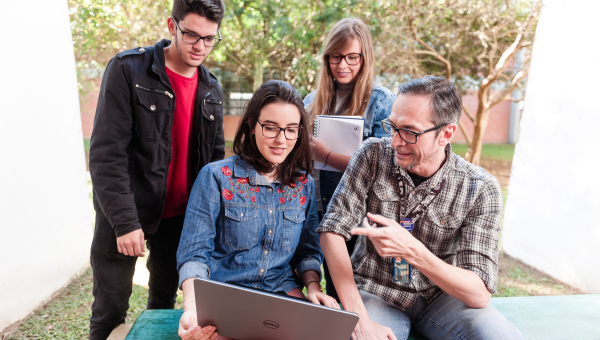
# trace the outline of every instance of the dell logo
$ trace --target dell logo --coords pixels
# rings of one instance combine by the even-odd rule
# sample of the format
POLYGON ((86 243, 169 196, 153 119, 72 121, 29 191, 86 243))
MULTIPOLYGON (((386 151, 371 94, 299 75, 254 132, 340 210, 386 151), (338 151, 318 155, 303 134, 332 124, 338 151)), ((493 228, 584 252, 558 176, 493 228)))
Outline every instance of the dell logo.
POLYGON ((267 320, 263 322, 263 324, 264 326, 271 329, 275 329, 279 328, 279 324, 277 322, 269 320, 267 320))

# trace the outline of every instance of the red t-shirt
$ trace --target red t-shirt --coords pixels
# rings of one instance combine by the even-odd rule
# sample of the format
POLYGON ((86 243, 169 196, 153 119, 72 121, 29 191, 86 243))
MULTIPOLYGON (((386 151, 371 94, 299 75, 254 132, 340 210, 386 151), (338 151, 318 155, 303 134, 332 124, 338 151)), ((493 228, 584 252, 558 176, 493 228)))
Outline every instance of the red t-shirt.
POLYGON ((191 78, 187 78, 172 71, 168 68, 165 69, 168 76, 173 90, 176 96, 176 101, 172 129, 172 155, 169 167, 167 186, 166 201, 162 217, 166 218, 175 216, 185 214, 190 192, 188 173, 188 148, 192 122, 196 94, 198 83, 198 76, 197 71, 191 78))

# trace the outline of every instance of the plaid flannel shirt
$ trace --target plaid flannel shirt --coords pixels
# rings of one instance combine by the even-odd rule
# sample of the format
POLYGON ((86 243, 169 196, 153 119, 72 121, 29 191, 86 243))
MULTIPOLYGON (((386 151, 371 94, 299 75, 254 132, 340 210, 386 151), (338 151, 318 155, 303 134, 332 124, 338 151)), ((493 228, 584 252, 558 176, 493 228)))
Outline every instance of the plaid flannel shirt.
MULTIPOLYGON (((351 230, 359 226, 368 211, 398 221, 405 217, 403 207, 409 212, 413 211, 432 191, 441 187, 441 183, 446 180, 442 190, 427 207, 425 213, 416 221, 412 235, 419 240, 434 254, 449 264, 472 271, 480 277, 490 292, 495 293, 497 279, 500 223, 503 206, 501 189, 496 179, 481 168, 470 163, 453 153, 449 144, 445 147, 446 161, 436 174, 415 188, 409 174, 395 165, 394 152, 390 138, 368 139, 363 143, 352 157, 343 177, 334 194, 317 232, 333 232, 349 239, 351 230)), ((419 294, 430 303, 443 291, 413 266, 410 283, 406 284, 393 281, 393 258, 381 258, 367 237, 360 235, 351 258, 355 280, 359 289, 374 294, 405 311, 411 307, 419 294)))

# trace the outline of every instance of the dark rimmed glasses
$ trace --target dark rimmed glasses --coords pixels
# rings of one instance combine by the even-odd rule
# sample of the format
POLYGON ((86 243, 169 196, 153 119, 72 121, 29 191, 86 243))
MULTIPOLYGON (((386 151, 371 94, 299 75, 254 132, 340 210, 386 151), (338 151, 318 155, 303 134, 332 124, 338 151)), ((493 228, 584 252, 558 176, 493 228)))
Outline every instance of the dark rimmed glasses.
POLYGON ((383 119, 382 123, 384 131, 390 136, 393 137, 396 132, 399 134, 401 139, 410 144, 414 144, 418 142, 418 137, 423 134, 428 132, 437 130, 443 127, 448 124, 443 124, 435 126, 429 129, 424 130, 420 132, 416 132, 408 129, 395 127, 388 119, 383 119))
POLYGON ((198 41, 203 40, 204 46, 207 47, 216 47, 222 39, 221 34, 219 29, 217 30, 218 38, 209 36, 205 37, 200 36, 194 33, 181 30, 176 20, 171 16, 177 28, 181 31, 182 35, 182 40, 187 43, 192 44, 196 44, 198 41))
POLYGON ((349 66, 354 66, 359 64, 363 55, 364 54, 353 53, 349 53, 351 54, 343 55, 328 55, 327 58, 329 63, 332 64, 340 64, 343 58, 346 62, 349 66))
POLYGON ((262 133, 264 137, 269 138, 276 138, 283 130, 285 138, 289 140, 293 140, 297 139, 300 135, 302 128, 302 126, 289 127, 283 128, 273 124, 263 124, 257 120, 257 122, 262 128, 262 133))

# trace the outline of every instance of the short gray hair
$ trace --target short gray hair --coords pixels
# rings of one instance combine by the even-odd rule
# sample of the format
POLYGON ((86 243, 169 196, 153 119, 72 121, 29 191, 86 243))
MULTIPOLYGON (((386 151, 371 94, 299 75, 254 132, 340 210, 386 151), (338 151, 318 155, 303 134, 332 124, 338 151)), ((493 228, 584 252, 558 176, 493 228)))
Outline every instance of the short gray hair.
POLYGON ((453 85, 444 77, 438 77, 429 75, 402 83, 399 87, 398 94, 425 96, 430 98, 433 107, 433 111, 430 119, 435 126, 451 124, 458 124, 462 113, 462 98, 457 87, 453 85))

